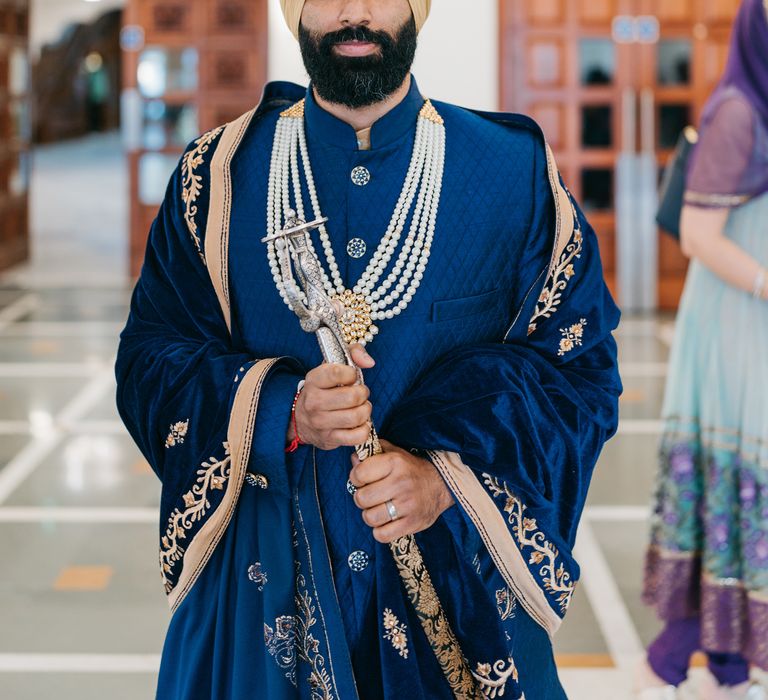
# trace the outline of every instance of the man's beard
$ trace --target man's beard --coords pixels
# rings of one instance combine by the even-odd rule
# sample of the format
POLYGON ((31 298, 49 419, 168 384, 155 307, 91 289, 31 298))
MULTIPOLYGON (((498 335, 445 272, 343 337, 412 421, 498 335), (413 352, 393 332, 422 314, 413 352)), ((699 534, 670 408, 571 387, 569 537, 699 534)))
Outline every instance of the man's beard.
POLYGON ((362 26, 349 28, 321 36, 311 34, 302 24, 299 29, 299 40, 304 64, 314 87, 322 99, 351 108, 360 108, 383 101, 393 94, 404 82, 414 61, 417 44, 417 31, 415 21, 412 16, 394 37, 384 31, 374 31, 362 26), (373 55, 358 57, 350 57, 337 54, 333 47, 347 41, 358 41, 376 44, 380 49, 373 55))

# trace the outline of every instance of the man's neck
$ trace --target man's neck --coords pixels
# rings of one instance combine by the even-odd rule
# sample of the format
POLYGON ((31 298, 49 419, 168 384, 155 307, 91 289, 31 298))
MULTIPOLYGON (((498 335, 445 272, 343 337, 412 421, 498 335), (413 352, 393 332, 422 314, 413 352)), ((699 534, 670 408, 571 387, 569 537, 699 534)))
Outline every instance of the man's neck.
POLYGON ((397 90, 384 100, 365 107, 357 108, 352 108, 326 101, 314 89, 313 94, 319 106, 334 116, 348 124, 357 132, 371 127, 377 121, 399 104, 407 95, 411 86, 411 78, 410 73, 401 86, 397 90))

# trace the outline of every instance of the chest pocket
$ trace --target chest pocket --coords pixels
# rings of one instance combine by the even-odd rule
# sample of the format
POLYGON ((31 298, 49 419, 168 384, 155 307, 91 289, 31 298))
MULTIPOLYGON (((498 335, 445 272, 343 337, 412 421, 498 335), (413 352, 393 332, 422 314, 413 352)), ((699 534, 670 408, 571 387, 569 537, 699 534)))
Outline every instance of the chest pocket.
POLYGON ((431 312, 431 322, 437 322, 477 315, 499 310, 500 304, 499 288, 474 296, 437 301, 433 302, 431 312))

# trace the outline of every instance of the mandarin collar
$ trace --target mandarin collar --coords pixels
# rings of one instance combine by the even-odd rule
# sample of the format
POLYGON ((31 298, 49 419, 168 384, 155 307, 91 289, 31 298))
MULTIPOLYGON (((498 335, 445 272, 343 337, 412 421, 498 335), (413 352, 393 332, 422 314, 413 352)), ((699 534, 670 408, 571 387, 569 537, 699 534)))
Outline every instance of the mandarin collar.
MULTIPOLYGON (((425 101, 418 88, 415 78, 412 75, 410 89, 402 101, 373 124, 370 137, 372 150, 384 147, 398 140, 415 128, 417 119, 425 101)), ((306 129, 311 136, 331 145, 348 150, 359 150, 357 135, 353 127, 323 109, 316 101, 311 83, 307 90, 305 108, 306 129)))

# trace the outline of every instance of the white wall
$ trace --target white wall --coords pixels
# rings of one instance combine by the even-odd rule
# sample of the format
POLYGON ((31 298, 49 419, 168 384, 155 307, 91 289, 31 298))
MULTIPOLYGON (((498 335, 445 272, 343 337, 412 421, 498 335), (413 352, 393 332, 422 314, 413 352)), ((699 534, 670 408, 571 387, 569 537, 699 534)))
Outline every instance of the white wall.
POLYGON ((30 49, 33 56, 37 58, 43 45, 58 40, 61 36, 66 26, 76 22, 89 22, 107 11, 124 7, 126 0, 31 0, 30 17, 30 49))
MULTIPOLYGON (((498 108, 498 2, 492 0, 434 0, 430 17, 421 34, 414 72, 422 92, 428 97, 480 109, 494 110, 498 108)), ((278 0, 270 0, 269 62, 268 75, 270 80, 286 80, 306 84, 308 80, 302 64, 297 44, 284 23, 278 0)))

